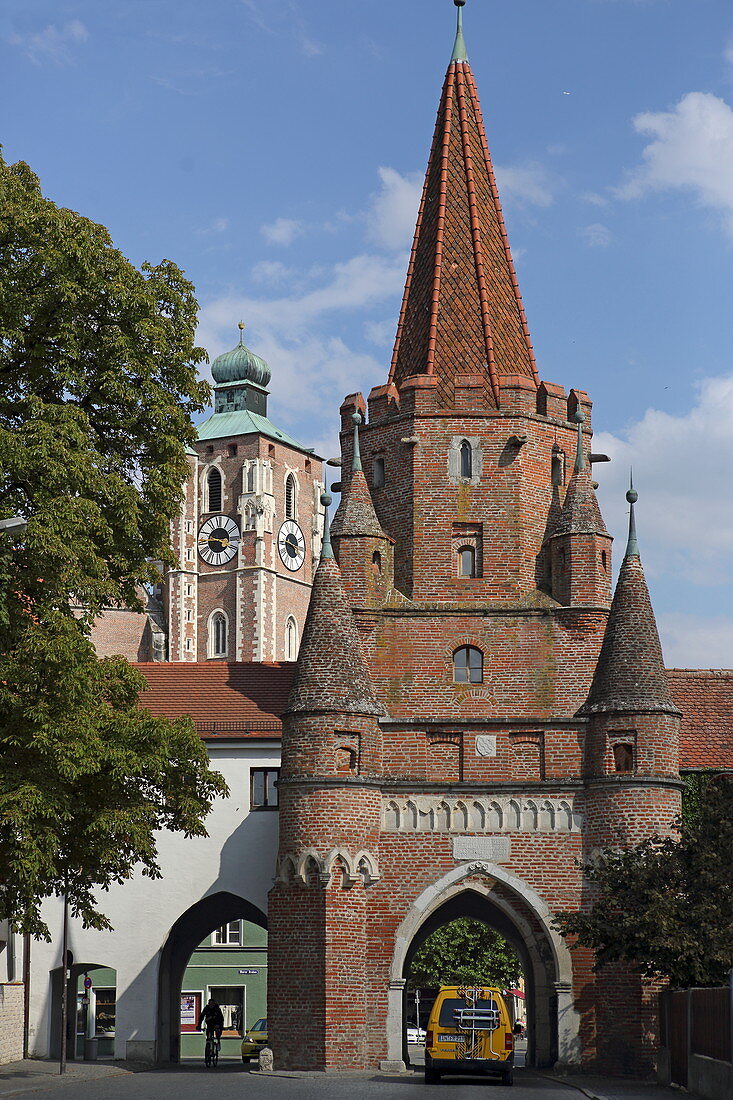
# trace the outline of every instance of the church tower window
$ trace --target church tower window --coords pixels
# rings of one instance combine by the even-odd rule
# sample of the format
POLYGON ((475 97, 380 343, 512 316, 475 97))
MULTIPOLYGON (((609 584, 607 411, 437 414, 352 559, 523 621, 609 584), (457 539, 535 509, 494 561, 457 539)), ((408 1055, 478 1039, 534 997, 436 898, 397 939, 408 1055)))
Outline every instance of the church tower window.
POLYGON ((373 488, 382 488, 385 483, 385 468, 384 457, 374 457, 372 471, 372 484, 373 488))
POLYGON ((476 555, 474 547, 464 546, 459 549, 458 553, 459 577, 472 578, 476 576, 476 555))
POLYGON ((475 646, 462 646, 455 651, 453 657, 454 683, 483 683, 483 652, 475 646))
POLYGON ((296 505, 297 489, 296 480, 293 474, 289 474, 286 479, 285 488, 285 514, 288 519, 296 519, 296 505))
POLYGON ((214 611, 209 622, 209 656, 213 658, 227 657, 228 639, 228 625, 226 616, 223 611, 214 611))
POLYGON ((207 482, 208 512, 217 512, 221 511, 222 505, 222 482, 220 470, 213 468, 208 471, 207 482))
POLYGON ((294 662, 297 658, 298 648, 298 630, 297 623, 291 615, 287 620, 285 628, 285 660, 294 662))

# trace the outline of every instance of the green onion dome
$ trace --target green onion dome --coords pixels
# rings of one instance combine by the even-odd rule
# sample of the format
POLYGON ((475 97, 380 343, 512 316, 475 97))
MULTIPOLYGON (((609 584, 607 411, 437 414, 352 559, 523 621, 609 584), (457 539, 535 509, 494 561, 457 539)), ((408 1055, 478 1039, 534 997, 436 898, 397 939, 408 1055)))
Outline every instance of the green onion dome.
POLYGON ((243 344, 243 334, 244 326, 240 321, 240 340, 238 345, 233 349, 216 357, 212 364, 212 376, 216 384, 250 381, 264 387, 270 382, 271 373, 266 361, 254 353, 243 344))

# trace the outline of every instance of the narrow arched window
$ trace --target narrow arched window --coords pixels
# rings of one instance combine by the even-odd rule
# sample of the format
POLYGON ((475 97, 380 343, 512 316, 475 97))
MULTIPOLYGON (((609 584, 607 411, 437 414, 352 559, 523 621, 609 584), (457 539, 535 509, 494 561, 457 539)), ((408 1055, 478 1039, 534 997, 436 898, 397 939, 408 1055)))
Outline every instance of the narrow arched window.
POLYGON ((213 613, 210 624, 210 652, 212 657, 225 657, 227 654, 227 619, 223 612, 220 611, 213 613))
POLYGON ((296 482, 293 474, 289 474, 286 480, 285 487, 285 512, 286 518, 292 519, 296 519, 296 482))
POLYGON ((285 660, 294 662, 297 658, 298 648, 298 632, 297 623, 291 615, 287 620, 285 630, 285 660))
POLYGON ((380 488, 384 486, 385 482, 385 466, 384 457, 374 457, 372 469, 372 486, 375 488, 380 488))
POLYGON ((459 549, 458 554, 458 568, 459 576, 472 578, 476 576, 476 553, 473 547, 464 546, 459 549))
POLYGON ((208 507, 208 512, 219 512, 222 508, 222 481, 220 471, 216 468, 211 468, 208 473, 207 481, 208 507))
POLYGON ((255 468, 254 464, 249 466, 247 473, 247 492, 252 493, 255 491, 255 468))
POLYGON ((463 478, 471 478, 473 475, 473 466, 471 445, 467 440, 463 440, 460 447, 460 476, 463 478))
POLYGON ((462 646, 455 651, 453 655, 454 681, 458 683, 483 683, 483 652, 475 646, 462 646))

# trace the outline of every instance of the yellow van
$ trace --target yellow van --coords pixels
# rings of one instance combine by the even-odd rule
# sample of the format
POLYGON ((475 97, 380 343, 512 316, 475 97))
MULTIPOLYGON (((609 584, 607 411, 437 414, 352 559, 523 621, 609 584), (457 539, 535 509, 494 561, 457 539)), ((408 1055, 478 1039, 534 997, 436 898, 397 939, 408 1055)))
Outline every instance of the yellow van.
POLYGON ((443 1074, 489 1074, 501 1076, 503 1084, 513 1085, 514 1041, 512 1025, 507 1007, 499 989, 490 987, 441 987, 432 1007, 428 1023, 425 1047, 425 1083, 436 1083, 443 1074))

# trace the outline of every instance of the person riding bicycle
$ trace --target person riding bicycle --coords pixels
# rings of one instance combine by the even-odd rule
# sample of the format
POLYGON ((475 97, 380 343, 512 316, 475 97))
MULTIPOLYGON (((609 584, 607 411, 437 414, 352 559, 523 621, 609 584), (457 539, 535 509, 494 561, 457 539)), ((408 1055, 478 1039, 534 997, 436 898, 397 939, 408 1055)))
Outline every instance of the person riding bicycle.
POLYGON ((203 1024, 205 1021, 207 1034, 213 1033, 217 1041, 220 1041, 224 1023, 223 1013, 219 1005, 212 996, 200 1014, 197 1026, 199 1030, 203 1030, 203 1024))

